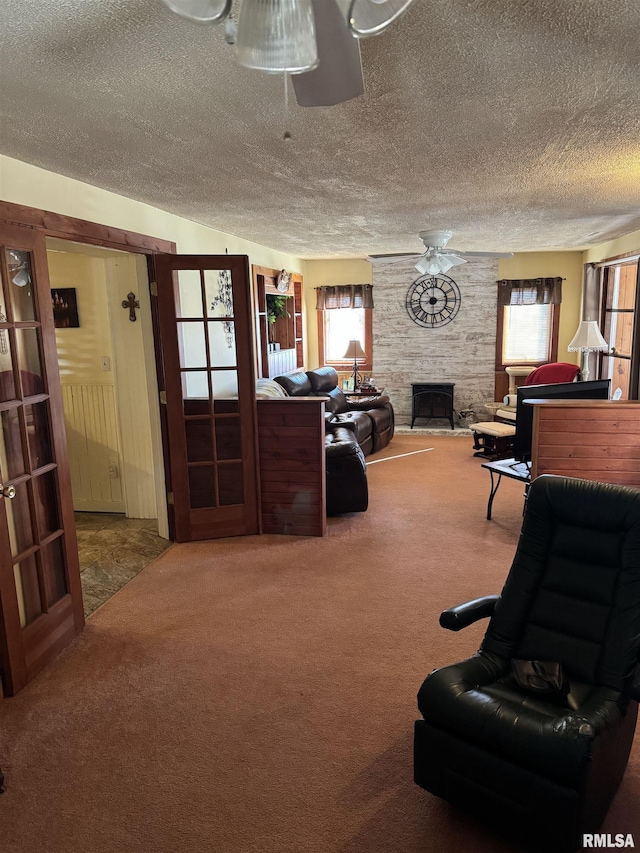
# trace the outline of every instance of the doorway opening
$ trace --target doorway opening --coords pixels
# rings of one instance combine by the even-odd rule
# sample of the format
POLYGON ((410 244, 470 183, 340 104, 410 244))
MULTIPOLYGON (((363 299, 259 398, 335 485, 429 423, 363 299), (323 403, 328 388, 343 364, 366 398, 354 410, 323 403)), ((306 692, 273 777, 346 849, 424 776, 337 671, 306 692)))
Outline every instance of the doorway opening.
POLYGON ((146 266, 143 256, 57 238, 47 238, 46 242, 67 443, 85 613, 87 617, 169 546, 163 467, 156 463, 161 452, 155 369, 146 266), (132 292, 142 309, 121 307, 132 292))

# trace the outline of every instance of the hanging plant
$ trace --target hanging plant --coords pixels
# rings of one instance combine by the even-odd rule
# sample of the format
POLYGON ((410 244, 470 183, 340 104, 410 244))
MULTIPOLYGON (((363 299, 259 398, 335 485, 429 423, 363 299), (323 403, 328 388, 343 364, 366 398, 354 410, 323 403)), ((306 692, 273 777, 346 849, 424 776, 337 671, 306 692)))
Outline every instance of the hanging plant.
POLYGON ((287 300, 292 297, 281 295, 275 295, 267 294, 267 304, 266 308, 267 312, 267 318, 270 325, 274 324, 278 318, 289 318, 290 316, 286 308, 287 300))

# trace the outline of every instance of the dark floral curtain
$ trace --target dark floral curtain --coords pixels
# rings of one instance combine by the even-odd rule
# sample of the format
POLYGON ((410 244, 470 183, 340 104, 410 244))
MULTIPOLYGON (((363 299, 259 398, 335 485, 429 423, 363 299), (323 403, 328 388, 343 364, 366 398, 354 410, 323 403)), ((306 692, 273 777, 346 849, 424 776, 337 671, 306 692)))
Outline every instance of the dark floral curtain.
POLYGON ((498 280, 498 306, 546 304, 559 304, 562 300, 562 277, 542 278, 518 280, 498 280))
POLYGON ((374 308, 373 304, 372 285, 356 284, 353 285, 327 286, 316 288, 317 301, 316 306, 317 310, 325 310, 341 308, 374 308))

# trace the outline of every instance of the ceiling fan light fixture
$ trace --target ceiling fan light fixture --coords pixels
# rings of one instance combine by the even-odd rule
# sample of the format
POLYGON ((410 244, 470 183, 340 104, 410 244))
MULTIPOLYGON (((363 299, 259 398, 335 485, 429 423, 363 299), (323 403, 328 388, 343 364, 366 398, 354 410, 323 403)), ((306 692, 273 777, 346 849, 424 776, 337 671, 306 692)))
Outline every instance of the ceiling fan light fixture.
POLYGON ((423 274, 435 275, 448 272, 452 267, 466 262, 465 260, 454 255, 443 255, 436 252, 429 251, 420 257, 414 268, 423 274))
POLYGON ((361 38, 380 34, 392 23, 409 9, 416 0, 336 0, 344 15, 351 32, 356 38, 361 38))
POLYGON ((215 24, 220 23, 230 14, 233 0, 162 0, 165 6, 178 15, 193 22, 215 24))
POLYGON ((243 0, 239 8, 235 60, 245 67, 270 73, 287 73, 295 74, 310 71, 318 65, 318 54, 312 0, 243 0))
POLYGON ((427 253, 419 258, 418 262, 415 265, 415 269, 422 274, 434 275, 441 272, 440 259, 436 256, 427 253))

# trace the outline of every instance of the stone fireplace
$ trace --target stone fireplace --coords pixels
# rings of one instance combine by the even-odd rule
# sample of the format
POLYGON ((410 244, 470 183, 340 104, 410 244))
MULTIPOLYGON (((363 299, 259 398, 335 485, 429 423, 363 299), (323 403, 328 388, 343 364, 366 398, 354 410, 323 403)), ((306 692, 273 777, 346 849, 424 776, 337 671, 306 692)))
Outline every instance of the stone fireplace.
POLYGON ((473 409, 478 421, 489 416, 484 404, 494 401, 495 356, 498 264, 496 259, 479 258, 450 269, 450 277, 457 283, 461 296, 460 308, 454 319, 446 325, 428 329, 418 325, 410 318, 405 306, 406 295, 411 284, 419 275, 412 260, 395 263, 374 263, 373 280, 375 308, 373 312, 373 375, 377 386, 385 389, 393 404, 398 424, 410 424, 412 409, 412 383, 455 383, 454 408, 456 412, 473 409))

